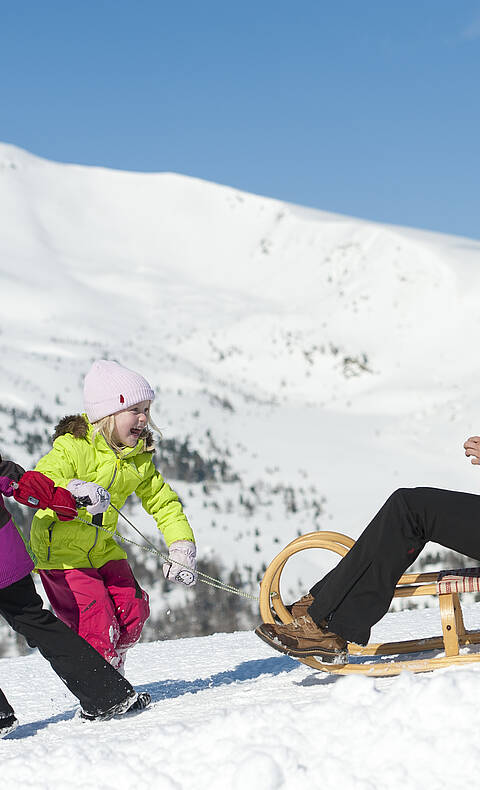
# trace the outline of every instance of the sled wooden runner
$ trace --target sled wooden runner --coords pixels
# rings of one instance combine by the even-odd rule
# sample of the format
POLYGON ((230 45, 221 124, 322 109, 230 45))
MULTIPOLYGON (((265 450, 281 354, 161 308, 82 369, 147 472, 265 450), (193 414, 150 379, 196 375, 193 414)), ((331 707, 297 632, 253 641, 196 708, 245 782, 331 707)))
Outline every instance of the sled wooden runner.
MULTIPOLYGON (((469 631, 465 629, 459 595, 463 592, 480 591, 480 567, 450 571, 441 571, 426 573, 406 573, 399 580, 393 597, 437 595, 441 616, 442 636, 382 643, 370 643, 364 647, 352 643, 348 644, 349 662, 344 666, 322 663, 314 657, 297 659, 310 667, 329 673, 344 674, 359 673, 374 676, 396 675, 405 670, 416 672, 425 672, 453 665, 458 666, 480 661, 480 653, 460 653, 460 649, 469 645, 480 644, 480 631, 469 631), (442 651, 440 655, 399 660, 388 659, 388 657, 412 653, 423 653, 429 651, 442 651), (374 659, 382 655, 381 661, 374 659)), ((267 568, 260 586, 260 612, 263 622, 275 624, 277 618, 284 623, 292 622, 292 616, 283 603, 280 592, 281 575, 289 557, 305 549, 320 548, 330 550, 343 557, 354 544, 354 540, 340 533, 326 531, 309 533, 295 539, 278 554, 267 568)))

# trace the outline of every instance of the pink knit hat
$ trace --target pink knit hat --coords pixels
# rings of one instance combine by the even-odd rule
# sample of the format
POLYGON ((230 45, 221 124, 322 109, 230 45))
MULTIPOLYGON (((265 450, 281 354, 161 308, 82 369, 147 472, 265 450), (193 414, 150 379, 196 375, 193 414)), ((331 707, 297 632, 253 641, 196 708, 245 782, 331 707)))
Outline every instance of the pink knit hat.
POLYGON ((94 422, 106 416, 116 413, 145 400, 153 401, 155 397, 154 392, 144 377, 137 373, 112 361, 100 359, 95 361, 84 379, 84 407, 90 422, 94 422))

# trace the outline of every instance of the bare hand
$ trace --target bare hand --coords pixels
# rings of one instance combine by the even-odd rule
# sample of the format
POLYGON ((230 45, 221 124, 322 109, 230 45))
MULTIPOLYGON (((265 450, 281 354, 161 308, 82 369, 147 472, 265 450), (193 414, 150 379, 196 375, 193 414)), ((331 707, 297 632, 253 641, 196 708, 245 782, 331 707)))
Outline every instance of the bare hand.
POLYGON ((465 454, 467 457, 471 456, 471 463, 476 465, 480 464, 480 436, 474 436, 467 439, 464 443, 465 454))

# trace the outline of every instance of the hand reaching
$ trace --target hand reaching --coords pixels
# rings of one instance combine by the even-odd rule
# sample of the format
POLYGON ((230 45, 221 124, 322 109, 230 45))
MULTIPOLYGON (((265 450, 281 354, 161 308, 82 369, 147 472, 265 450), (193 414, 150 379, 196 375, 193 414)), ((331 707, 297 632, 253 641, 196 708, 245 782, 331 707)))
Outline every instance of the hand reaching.
POLYGON ((67 488, 73 495, 80 506, 86 506, 87 511, 93 515, 105 512, 108 508, 110 504, 110 494, 105 488, 93 482, 87 482, 82 480, 74 479, 67 484, 67 488))
POLYGON ((480 436, 474 436, 469 438, 465 441, 463 446, 465 450, 465 454, 467 457, 471 457, 471 463, 475 465, 480 464, 480 436))
POLYGON ((196 548, 193 542, 186 540, 180 540, 172 543, 169 548, 169 562, 163 564, 163 572, 166 579, 172 581, 189 586, 193 585, 197 582, 196 563, 196 548))
POLYGON ((17 502, 36 509, 44 509, 49 508, 55 511, 60 520, 67 521, 74 519, 77 514, 75 499, 70 492, 61 487, 56 487, 51 479, 37 471, 26 471, 17 483, 12 483, 12 493, 17 502))

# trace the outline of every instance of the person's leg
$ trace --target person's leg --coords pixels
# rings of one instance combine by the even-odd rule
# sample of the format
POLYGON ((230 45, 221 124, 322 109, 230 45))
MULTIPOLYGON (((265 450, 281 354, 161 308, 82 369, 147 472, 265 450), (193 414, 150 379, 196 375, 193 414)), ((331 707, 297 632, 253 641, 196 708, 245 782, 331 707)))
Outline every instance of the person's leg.
POLYGON ((429 540, 471 557, 480 559, 480 495, 429 488, 398 489, 392 494, 356 542, 354 546, 333 570, 310 590, 315 600, 307 611, 315 623, 327 622, 329 630, 347 640, 364 644, 368 642, 371 628, 388 610, 398 579, 414 561, 429 540))
MULTIPOLYGON (((100 569, 72 569, 64 571, 57 570, 49 571, 41 571, 42 582, 54 609, 59 617, 94 648, 117 670, 122 673, 125 649, 122 642, 118 648, 122 630, 115 614, 115 605, 104 582, 100 569)), ((149 705, 151 698, 149 692, 140 692, 130 710, 141 710, 149 705)), ((125 600, 125 608, 129 609, 125 600)), ((121 614, 120 607, 116 608, 121 614)))
POLYGON ((6 588, 0 590, 0 613, 14 630, 25 637, 30 647, 37 647, 42 655, 48 660, 53 669, 70 690, 79 700, 84 711, 91 714, 102 713, 127 700, 130 704, 137 698, 133 688, 99 653, 48 610, 44 609, 42 600, 36 592, 31 576, 27 576, 6 588))
POLYGON ((40 571, 42 582, 55 614, 72 629, 82 637, 118 670, 121 664, 121 659, 117 651, 117 643, 120 636, 120 627, 116 617, 114 605, 99 569, 82 568, 78 569, 40 571))
POLYGON ((14 713, 14 711, 1 688, 0 689, 0 720, 6 718, 14 713))
POLYGON ((98 570, 113 602, 115 615, 120 629, 120 633, 116 645, 116 650, 121 659, 121 663, 117 668, 122 667, 126 651, 134 645, 140 638, 143 626, 149 615, 149 601, 147 593, 141 589, 131 570, 127 560, 114 560, 107 563, 98 570))
POLYGON ((0 738, 2 738, 6 735, 14 730, 18 724, 18 720, 16 719, 14 711, 1 688, 0 690, 0 738))

